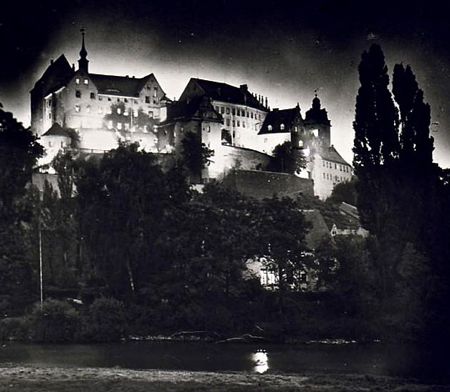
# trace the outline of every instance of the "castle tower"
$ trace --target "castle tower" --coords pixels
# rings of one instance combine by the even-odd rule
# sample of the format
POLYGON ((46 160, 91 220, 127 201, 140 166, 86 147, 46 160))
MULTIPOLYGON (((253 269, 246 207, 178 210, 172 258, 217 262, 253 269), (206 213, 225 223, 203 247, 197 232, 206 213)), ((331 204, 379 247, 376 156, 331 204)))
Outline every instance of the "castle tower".
POLYGON ((79 70, 83 72, 88 73, 88 66, 89 60, 87 60, 87 51, 85 47, 85 30, 81 28, 82 38, 82 45, 81 49, 79 53, 80 54, 80 58, 78 61, 79 66, 79 70))
POLYGON ((326 109, 322 109, 320 100, 316 93, 312 103, 312 108, 308 110, 305 114, 305 130, 310 132, 314 134, 318 140, 320 147, 325 148, 330 147, 331 143, 331 125, 326 109))

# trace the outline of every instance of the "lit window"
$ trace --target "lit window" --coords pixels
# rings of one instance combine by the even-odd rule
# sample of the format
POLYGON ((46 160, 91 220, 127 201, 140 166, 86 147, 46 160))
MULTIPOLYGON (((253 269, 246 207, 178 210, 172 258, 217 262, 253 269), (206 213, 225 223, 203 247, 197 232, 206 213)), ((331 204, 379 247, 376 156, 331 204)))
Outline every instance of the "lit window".
POLYGON ((138 111, 136 108, 133 112, 133 116, 136 117, 138 117, 138 111))
POLYGON ((75 105, 75 110, 76 112, 80 112, 80 105, 75 105))
POLYGON ((149 111, 148 114, 150 118, 153 118, 153 111, 149 111))
POLYGON ((272 131, 272 125, 268 125, 268 130, 271 131, 272 131))
POLYGON ((122 123, 118 122, 117 125, 117 127, 120 131, 122 128, 122 123))
POLYGON ((95 99, 95 93, 93 92, 90 93, 90 98, 93 99, 95 99))
POLYGON ((87 85, 89 84, 89 80, 88 79, 84 79, 84 84, 87 85))
POLYGON ((76 77, 75 82, 78 86, 80 84, 80 80, 81 79, 77 78, 76 77))
POLYGON ((129 130, 130 126, 130 124, 128 123, 126 123, 124 124, 125 130, 129 130))
POLYGON ((280 126, 280 130, 284 130, 285 129, 285 125, 282 123, 280 126))
POLYGON ((117 108, 117 114, 121 115, 120 114, 122 113, 121 108, 117 108))
POLYGON ((113 125, 113 121, 111 120, 109 121, 108 122, 108 129, 112 129, 113 125))
POLYGON ((76 90, 75 94, 76 98, 81 98, 81 91, 80 90, 76 90))
POLYGON ((128 113, 129 115, 127 108, 124 112, 124 116, 128 116, 128 113))

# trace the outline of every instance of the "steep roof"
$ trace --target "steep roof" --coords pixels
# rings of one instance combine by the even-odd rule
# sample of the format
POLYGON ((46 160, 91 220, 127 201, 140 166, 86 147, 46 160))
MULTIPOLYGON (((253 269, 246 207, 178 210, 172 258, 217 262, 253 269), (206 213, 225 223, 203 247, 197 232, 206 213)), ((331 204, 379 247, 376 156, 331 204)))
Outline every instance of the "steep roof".
POLYGON ((125 76, 120 76, 97 74, 89 74, 89 76, 97 88, 99 94, 117 95, 124 96, 134 97, 138 97, 140 92, 149 78, 153 76, 153 74, 148 75, 142 78, 138 78, 125 76))
POLYGON ((60 55, 55 61, 52 61, 43 74, 40 79, 36 82, 32 91, 36 89, 41 90, 42 94, 46 95, 51 92, 54 91, 63 86, 71 79, 75 72, 72 68, 64 55, 60 55))
POLYGON ((247 85, 243 85, 240 87, 236 87, 225 83, 195 78, 190 79, 197 83, 202 88, 206 95, 214 100, 247 106, 266 111, 267 109, 259 102, 257 98, 248 91, 247 85))
POLYGON ((285 133, 289 133, 297 118, 301 116, 299 106, 290 109, 276 110, 278 109, 273 110, 268 113, 262 126, 258 134, 266 134, 285 133), (284 129, 280 129, 282 124, 284 125, 284 129), (269 129, 269 124, 273 128, 269 129))
POLYGON ((71 136, 70 132, 62 127, 57 123, 55 123, 41 136, 62 136, 70 138, 71 136))
POLYGON ((167 106, 167 119, 160 124, 166 124, 175 121, 184 120, 188 121, 195 118, 199 118, 211 121, 223 122, 222 116, 216 112, 210 101, 207 97, 201 96, 203 97, 195 97, 187 101, 176 101, 167 106))
POLYGON ((337 151, 332 144, 331 146, 327 148, 323 148, 319 151, 319 155, 320 155, 322 159, 338 163, 343 164, 350 166, 342 157, 337 151))
POLYGON ((330 120, 328 119, 328 115, 326 109, 322 109, 321 106, 320 99, 316 96, 313 100, 312 104, 312 108, 308 110, 305 114, 305 123, 330 125, 330 120))

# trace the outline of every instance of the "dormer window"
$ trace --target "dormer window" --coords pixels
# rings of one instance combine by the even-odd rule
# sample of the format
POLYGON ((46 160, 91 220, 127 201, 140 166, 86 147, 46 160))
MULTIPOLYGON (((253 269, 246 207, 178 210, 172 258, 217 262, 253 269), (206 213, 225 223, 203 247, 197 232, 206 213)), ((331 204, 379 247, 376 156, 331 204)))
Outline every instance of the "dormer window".
POLYGON ((89 80, 88 79, 84 79, 84 84, 87 85, 89 84, 89 80))
POLYGON ((272 125, 268 125, 267 129, 268 127, 268 131, 272 131, 273 127, 272 129, 272 125))
POLYGON ((119 114, 120 115, 122 111, 121 112, 121 108, 117 108, 117 114, 119 114))
POLYGON ((90 99, 95 99, 95 94, 96 93, 92 92, 90 94, 90 99))
POLYGON ((81 79, 77 78, 76 77, 75 82, 78 86, 80 84, 80 80, 81 79))
POLYGON ((81 98, 81 91, 80 90, 76 90, 75 94, 76 98, 81 98))
POLYGON ((75 105, 75 110, 76 112, 80 112, 80 105, 75 105))
POLYGON ((280 130, 285 130, 285 125, 282 123, 280 126, 280 130))

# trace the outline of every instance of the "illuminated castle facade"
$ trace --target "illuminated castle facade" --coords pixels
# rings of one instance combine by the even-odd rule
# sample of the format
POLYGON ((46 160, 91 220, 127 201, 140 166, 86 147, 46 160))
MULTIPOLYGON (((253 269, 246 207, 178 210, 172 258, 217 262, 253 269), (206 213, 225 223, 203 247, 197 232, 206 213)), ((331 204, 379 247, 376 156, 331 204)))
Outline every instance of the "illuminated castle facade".
POLYGON ((199 140, 215 152, 211 162, 201 175, 205 179, 223 177, 230 169, 264 170, 267 166, 274 147, 288 140, 308 158, 307 168, 299 176, 313 180, 315 194, 321 198, 327 198, 336 184, 351 179, 351 167, 330 144, 331 126, 326 110, 322 108, 319 98, 315 97, 311 109, 302 117, 299 105, 291 109, 270 110, 266 98, 250 92, 246 84, 236 87, 223 83, 194 78, 189 81, 178 101, 171 102, 152 73, 140 78, 90 73, 83 32, 78 69, 71 67, 64 55, 52 62, 31 91, 31 128, 45 148, 47 153, 41 164, 49 164, 59 150, 69 147, 92 153, 101 153, 117 147, 120 141, 138 142, 145 151, 163 154, 177 153, 180 149, 182 139, 189 131, 199 135, 199 140))

